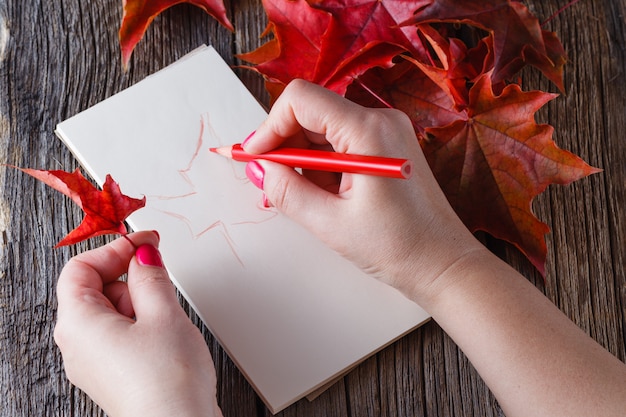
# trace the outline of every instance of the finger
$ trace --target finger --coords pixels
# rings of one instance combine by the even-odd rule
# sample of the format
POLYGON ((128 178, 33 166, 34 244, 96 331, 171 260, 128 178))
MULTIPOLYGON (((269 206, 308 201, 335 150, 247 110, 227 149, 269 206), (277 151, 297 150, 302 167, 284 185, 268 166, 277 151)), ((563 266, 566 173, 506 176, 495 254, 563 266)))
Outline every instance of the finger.
POLYGON ((158 236, 153 232, 139 232, 118 239, 106 245, 73 257, 62 270, 57 285, 57 295, 60 312, 66 308, 75 308, 77 303, 87 303, 91 302, 103 306, 110 307, 111 305, 102 294, 104 285, 117 280, 122 274, 126 273, 130 259, 135 255, 135 245, 147 242, 158 243, 158 236))
POLYGON ((283 165, 263 160, 255 162, 260 166, 262 178, 261 185, 272 205, 285 214, 306 227, 315 229, 320 227, 314 227, 327 223, 327 213, 336 213, 335 208, 342 200, 337 195, 321 188, 292 169, 283 165))
POLYGON ((131 261, 128 273, 128 286, 131 300, 135 315, 138 321, 147 318, 164 315, 169 316, 183 311, 176 296, 175 289, 164 266, 160 253, 155 245, 145 244, 137 248, 136 255, 131 261))
POLYGON ((319 145, 330 142, 337 151, 345 153, 345 149, 337 149, 343 145, 339 143, 333 143, 334 135, 328 136, 328 132, 340 132, 347 126, 355 126, 362 118, 363 107, 344 99, 338 95, 320 86, 300 80, 294 80, 285 89, 273 106, 266 120, 261 125, 256 132, 245 144, 246 151, 252 153, 262 153, 275 148, 294 137, 301 137, 312 143, 319 145))
POLYGON ((104 295, 112 304, 116 311, 125 316, 131 318, 135 316, 129 292, 127 283, 122 281, 114 281, 104 286, 103 291, 104 295))
POLYGON ((342 181, 342 173, 329 172, 310 170, 302 170, 302 175, 307 179, 321 188, 329 192, 336 194, 339 192, 342 181))

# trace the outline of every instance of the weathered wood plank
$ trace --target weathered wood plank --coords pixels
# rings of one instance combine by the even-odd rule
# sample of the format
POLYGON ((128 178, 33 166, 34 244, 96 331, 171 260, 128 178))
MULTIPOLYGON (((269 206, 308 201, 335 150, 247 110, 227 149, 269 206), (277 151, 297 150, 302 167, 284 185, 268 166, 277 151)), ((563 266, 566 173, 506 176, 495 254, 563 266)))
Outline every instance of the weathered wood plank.
MULTIPOLYGON (((558 33, 571 57, 565 75, 567 94, 553 101, 540 112, 537 119, 555 126, 555 142, 605 171, 566 187, 553 186, 534 203, 535 213, 551 227, 546 283, 517 252, 487 238, 493 248, 532 281, 576 323, 621 360, 626 360, 626 253, 626 147, 623 142, 626 129, 626 49, 626 0, 602 0, 578 3, 545 25, 558 33)), ((204 42, 213 45, 230 64, 241 64, 233 54, 249 51, 262 44, 259 36, 267 23, 259 0, 236 0, 226 2, 236 31, 232 34, 190 4, 176 6, 157 18, 136 50, 128 72, 122 72, 117 36, 122 1, 83 2, 75 0, 57 2, 0 0, 0 162, 32 167, 73 169, 77 164, 53 133, 56 123, 112 95, 174 61, 204 42)), ((102 239, 60 250, 51 249, 58 240, 82 220, 81 212, 58 194, 17 171, 2 168, 0 174, 0 416, 102 416, 102 411, 66 381, 59 353, 52 338, 56 310, 55 283, 60 270, 71 255, 107 241, 102 239)), ((303 400, 282 412, 280 416, 502 416, 498 404, 466 358, 435 323, 429 323, 362 364, 313 402, 303 400)), ((226 416, 270 415, 236 367, 183 301, 193 321, 202 329, 214 357, 219 379, 219 399, 226 416)), ((262 104, 269 104, 261 79, 250 70, 234 69, 262 104)), ((527 2, 537 15, 545 19, 561 7, 564 2, 534 0, 527 2)), ((525 87, 554 91, 554 87, 535 71, 524 72, 525 87)))

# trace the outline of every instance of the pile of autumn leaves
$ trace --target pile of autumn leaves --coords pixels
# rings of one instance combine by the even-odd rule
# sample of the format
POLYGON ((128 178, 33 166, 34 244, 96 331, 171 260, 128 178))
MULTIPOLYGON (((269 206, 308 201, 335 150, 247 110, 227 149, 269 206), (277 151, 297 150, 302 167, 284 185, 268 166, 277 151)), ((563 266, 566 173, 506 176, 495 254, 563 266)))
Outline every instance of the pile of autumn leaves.
MULTIPOLYGON (((542 30, 539 20, 520 2, 504 0, 262 0, 269 22, 265 35, 269 40, 257 50, 238 56, 263 76, 272 99, 276 99, 291 80, 301 78, 317 83, 363 105, 401 109, 410 117, 431 168, 453 207, 471 231, 485 231, 518 247, 543 274, 546 257, 545 234, 550 230, 531 213, 531 201, 550 184, 566 184, 597 171, 576 156, 557 147, 552 140, 553 127, 537 124, 534 119, 536 111, 556 96, 539 91, 524 92, 514 81, 521 68, 529 65, 538 69, 563 91, 563 68, 567 57, 556 34, 542 30)), ((133 50, 154 17, 172 5, 187 2, 202 8, 232 31, 222 0, 126 0, 120 34, 123 62, 127 66, 133 50)))

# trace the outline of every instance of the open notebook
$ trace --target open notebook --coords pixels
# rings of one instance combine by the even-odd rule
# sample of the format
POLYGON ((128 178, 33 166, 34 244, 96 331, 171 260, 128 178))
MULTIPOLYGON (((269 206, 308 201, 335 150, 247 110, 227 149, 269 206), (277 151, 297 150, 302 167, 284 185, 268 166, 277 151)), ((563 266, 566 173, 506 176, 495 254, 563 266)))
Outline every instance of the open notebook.
POLYGON ((119 183, 123 193, 133 197, 147 196, 147 206, 133 214, 127 221, 134 230, 156 229, 160 232, 162 256, 173 281, 270 409, 274 413, 317 390, 372 354, 426 321, 429 317, 423 310, 396 291, 366 275, 325 246, 307 231, 274 210, 261 207, 262 192, 249 183, 244 173, 245 165, 210 153, 207 148, 240 142, 264 120, 266 113, 212 47, 201 47, 175 63, 116 95, 57 125, 56 132, 91 176, 101 185, 108 173, 119 183))

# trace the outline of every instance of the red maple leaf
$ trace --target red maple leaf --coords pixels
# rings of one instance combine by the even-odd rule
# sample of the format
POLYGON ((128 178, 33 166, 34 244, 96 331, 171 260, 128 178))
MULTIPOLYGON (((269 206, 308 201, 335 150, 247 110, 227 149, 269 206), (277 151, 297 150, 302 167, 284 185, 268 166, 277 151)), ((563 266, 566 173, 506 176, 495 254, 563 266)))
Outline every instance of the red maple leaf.
POLYGON ((321 48, 321 39, 330 21, 330 15, 325 12, 311 8, 305 0, 281 1, 262 0, 269 19, 265 34, 273 34, 274 38, 256 50, 246 54, 241 54, 237 57, 257 65, 251 69, 263 74, 266 80, 266 86, 273 98, 278 97, 284 88, 291 80, 298 78, 309 80, 313 79, 321 48))
POLYGON ((462 113, 464 117, 446 126, 427 128, 421 143, 428 161, 439 183, 450 202, 466 225, 472 231, 483 230, 518 247, 543 275, 547 249, 544 238, 549 229, 532 214, 531 207, 532 200, 550 184, 566 184, 600 171, 588 165, 578 157, 569 152, 558 148, 552 140, 553 127, 546 125, 538 125, 534 119, 535 112, 556 95, 539 91, 524 92, 515 84, 507 86, 499 97, 493 95, 490 76, 486 73, 471 89, 468 111, 462 113))
POLYGON ((123 17, 119 33, 119 37, 122 53, 122 62, 125 69, 127 67, 133 50, 144 34, 146 30, 154 18, 165 10, 177 4, 184 3, 189 3, 199 7, 212 16, 221 24, 231 31, 235 30, 226 15, 226 11, 223 0, 123 0, 123 17))
POLYGON ((415 10, 428 0, 407 1, 403 0, 308 0, 309 4, 318 9, 327 11, 332 17, 322 40, 320 54, 312 81, 321 85, 326 85, 336 70, 351 60, 360 60, 360 56, 368 49, 383 43, 396 46, 396 48, 380 48, 377 63, 370 59, 366 63, 368 69, 374 66, 390 66, 392 58, 399 54, 397 46, 417 57, 427 57, 427 53, 424 47, 415 27, 401 27, 400 24, 412 16, 415 10))
POLYGON ((84 211, 85 216, 81 224, 71 232, 54 247, 57 247, 74 244, 89 238, 105 234, 126 234, 127 230, 123 221, 133 212, 145 206, 146 198, 140 199, 131 198, 121 193, 119 185, 108 174, 102 190, 98 190, 91 182, 84 177, 78 169, 71 173, 59 170, 39 170, 24 168, 17 168, 69 197, 84 211))
POLYGON ((359 78, 358 82, 350 86, 345 96, 349 99, 367 107, 386 107, 400 109, 409 116, 418 133, 423 133, 425 128, 445 126, 463 117, 456 109, 453 97, 445 91, 414 64, 408 61, 400 63, 389 69, 373 68, 359 78))
POLYGON ((390 67, 394 57, 405 51, 421 57, 427 57, 427 52, 415 28, 400 28, 399 23, 411 16, 414 6, 403 0, 328 1, 298 0, 262 0, 270 23, 265 32, 273 34, 274 38, 253 52, 237 56, 256 65, 253 69, 265 77, 268 90, 274 100, 281 92, 284 86, 294 79, 301 78, 324 86, 342 95, 353 81, 372 67, 390 67))
POLYGON ((537 67, 561 89, 565 53, 556 35, 542 30, 536 18, 521 3, 510 0, 308 0, 309 8, 304 0, 264 0, 274 39, 255 51, 241 57, 255 64, 253 69, 264 75, 273 100, 279 95, 286 84, 295 78, 303 78, 325 86, 363 105, 397 108, 409 115, 433 170, 452 205, 468 227, 473 231, 482 230, 515 244, 542 273, 546 256, 545 234, 548 228, 533 216, 530 207, 532 200, 551 183, 565 184, 597 171, 569 152, 560 149, 551 141, 552 127, 534 123, 535 111, 556 96, 539 92, 524 93, 516 84, 507 87, 507 83, 525 64, 537 67), (469 42, 450 23, 461 24, 487 31, 487 36, 469 42))
POLYGON ((469 49, 460 39, 443 37, 438 31, 427 25, 421 25, 420 30, 428 41, 437 58, 437 62, 430 64, 405 56, 403 57, 414 64, 440 88, 454 100, 456 107, 461 110, 467 107, 469 103, 469 85, 473 84, 481 75, 489 71, 493 64, 492 59, 493 50, 490 36, 481 40, 475 48, 469 49))
POLYGON ((418 10, 414 16, 402 23, 408 25, 432 22, 447 22, 462 23, 476 26, 491 32, 493 36, 495 59, 493 73, 493 84, 510 79, 527 63, 538 68, 563 91, 563 68, 566 62, 565 51, 554 33, 543 31, 537 18, 520 2, 509 0, 429 0, 427 5, 418 10))
POLYGON ((264 34, 273 37, 258 49, 238 57, 252 64, 250 68, 263 75, 273 102, 291 80, 300 78, 320 84, 362 105, 397 108, 405 112, 411 119, 431 167, 455 210, 472 231, 482 230, 515 244, 542 273, 546 256, 545 234, 549 229, 531 213, 531 201, 550 184, 565 184, 598 171, 574 155, 557 147, 552 141, 552 127, 534 122, 535 111, 556 96, 536 91, 525 94, 518 85, 507 85, 524 66, 530 65, 539 69, 562 90, 565 52, 556 34, 542 30, 538 20, 522 3, 512 0, 262 0, 270 22, 264 34))

